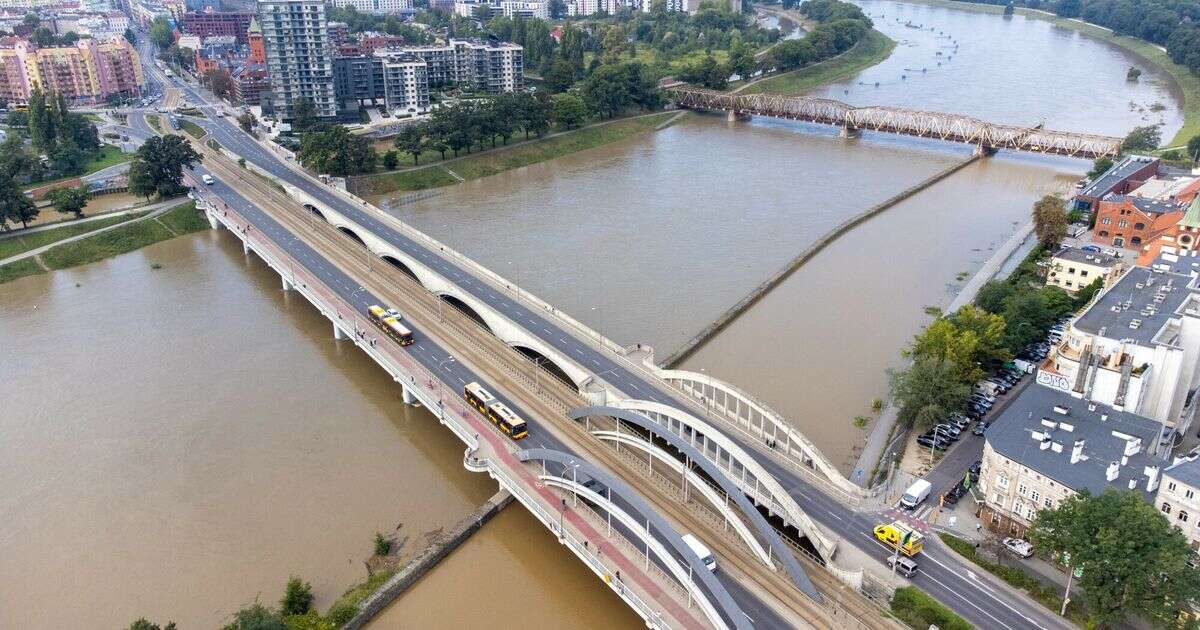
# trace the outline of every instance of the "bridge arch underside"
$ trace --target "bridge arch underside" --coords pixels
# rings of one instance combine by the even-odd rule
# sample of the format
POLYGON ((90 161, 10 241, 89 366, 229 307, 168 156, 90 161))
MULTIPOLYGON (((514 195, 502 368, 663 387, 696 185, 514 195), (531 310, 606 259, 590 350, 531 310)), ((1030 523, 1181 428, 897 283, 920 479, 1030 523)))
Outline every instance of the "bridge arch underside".
POLYGON ((304 203, 304 208, 317 217, 328 223, 328 219, 322 211, 312 204, 308 203, 304 203))
POLYGON ((450 306, 461 312, 490 333, 495 335, 495 331, 488 324, 478 311, 477 311, 460 298, 450 293, 441 292, 437 295, 450 306))
POLYGON ((420 283, 420 279, 416 273, 405 262, 394 256, 388 254, 384 254, 380 256, 384 261, 397 268, 406 275, 420 283))
POLYGON ((570 387, 575 388, 576 384, 567 372, 551 359, 534 349, 519 344, 512 344, 513 348, 529 359, 552 376, 570 387))
POLYGON ((366 244, 364 240, 357 232, 350 228, 339 224, 336 228, 341 232, 355 241, 361 246, 366 247, 366 244))

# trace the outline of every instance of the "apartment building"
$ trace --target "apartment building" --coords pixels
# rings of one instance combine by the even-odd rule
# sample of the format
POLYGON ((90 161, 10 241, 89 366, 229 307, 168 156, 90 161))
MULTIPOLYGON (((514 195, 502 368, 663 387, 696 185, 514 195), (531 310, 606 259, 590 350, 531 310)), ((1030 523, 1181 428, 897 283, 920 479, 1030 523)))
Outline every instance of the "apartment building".
POLYGON ((500 13, 506 17, 535 18, 544 20, 549 18, 549 2, 541 2, 510 0, 505 0, 500 3, 500 13))
POLYGON ((358 12, 384 15, 391 14, 396 14, 404 11, 408 11, 414 8, 412 0, 333 0, 334 6, 339 8, 354 7, 358 12))
POLYGON ((1175 463, 1163 470, 1162 481, 1154 500, 1156 506, 1172 524, 1184 534, 1193 550, 1200 551, 1200 458, 1194 455, 1188 458, 1176 458, 1175 463))
POLYGON ((513 43, 473 39, 452 39, 445 45, 406 47, 402 51, 426 61, 429 84, 433 86, 458 86, 490 93, 499 93, 519 91, 525 88, 523 69, 523 47, 513 43))
POLYGON ((1098 494, 1109 488, 1137 491, 1149 501, 1158 489, 1164 462, 1156 453, 1155 445, 1160 441, 1161 424, 1150 419, 1095 403, 1079 400, 1066 393, 1034 384, 1021 392, 986 431, 978 490, 985 500, 980 519, 989 528, 1007 535, 1022 536, 1040 510, 1054 508, 1062 501, 1084 490, 1098 494))
POLYGON ((372 54, 338 58, 334 60, 334 70, 336 93, 340 111, 356 111, 359 105, 382 105, 388 112, 398 115, 406 115, 426 113, 430 106, 427 62, 403 51, 379 49, 372 54))
POLYGON ((25 40, 14 40, 0 51, 0 93, 10 103, 25 104, 32 89, 61 94, 73 105, 101 104, 111 96, 136 96, 144 83, 137 51, 122 38, 103 40, 84 38, 69 46, 40 48, 25 40))
POLYGON ((1125 267, 1121 259, 1111 255, 1074 248, 1062 248, 1051 257, 1047 270, 1046 285, 1057 286, 1071 293, 1090 285, 1096 278, 1101 278, 1108 287, 1119 278, 1125 267))
POLYGON ((1082 188, 1076 195, 1071 208, 1092 213, 1100 200, 1110 195, 1122 195, 1137 187, 1157 174, 1161 164, 1160 159, 1137 155, 1124 157, 1102 174, 1082 188))
POLYGON ((248 33, 251 22, 255 19, 256 14, 252 12, 220 12, 209 10, 202 11, 193 11, 186 13, 180 25, 181 33, 197 36, 202 40, 212 36, 235 36, 238 45, 246 45, 248 41, 248 33))
POLYGON ((1164 254, 1152 267, 1134 267, 1100 294, 1093 302, 1066 330, 1060 343, 1052 349, 1038 371, 1037 382, 1073 397, 1111 406, 1116 410, 1135 413, 1160 423, 1166 431, 1186 432, 1195 413, 1194 396, 1200 374, 1200 297, 1197 293, 1196 279, 1200 258, 1164 254))
POLYGON ((332 54, 327 27, 326 5, 323 0, 259 0, 258 23, 262 33, 271 85, 271 99, 274 110, 283 120, 291 120, 295 101, 304 98, 312 102, 319 117, 332 118, 338 114, 334 88, 332 54))

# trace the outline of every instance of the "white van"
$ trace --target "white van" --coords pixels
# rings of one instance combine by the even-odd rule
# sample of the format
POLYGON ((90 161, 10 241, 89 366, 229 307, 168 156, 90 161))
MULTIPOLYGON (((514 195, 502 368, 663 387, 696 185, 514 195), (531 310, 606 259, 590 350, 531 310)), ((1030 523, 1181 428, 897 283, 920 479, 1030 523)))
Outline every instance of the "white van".
POLYGON ((914 482, 905 492, 900 502, 903 507, 910 510, 914 509, 928 497, 932 487, 929 481, 921 479, 914 482))
POLYGON ((688 546, 699 558, 702 562, 710 571, 715 572, 717 568, 715 557, 711 551, 700 541, 696 537, 689 533, 682 536, 683 540, 688 546))
POLYGON ((211 175, 207 174, 203 174, 202 179, 205 185, 213 185, 215 181, 211 175))

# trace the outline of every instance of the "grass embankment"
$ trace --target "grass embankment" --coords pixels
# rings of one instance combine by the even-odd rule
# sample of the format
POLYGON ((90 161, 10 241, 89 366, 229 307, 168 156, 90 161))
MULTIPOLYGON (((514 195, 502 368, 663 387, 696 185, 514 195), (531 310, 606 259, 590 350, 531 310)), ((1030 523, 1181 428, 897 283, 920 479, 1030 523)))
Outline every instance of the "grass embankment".
MULTIPOLYGON (((125 225, 91 237, 53 247, 40 255, 42 262, 53 271, 95 262, 134 250, 181 235, 206 229, 210 226, 196 211, 193 203, 186 203, 154 219, 146 219, 125 225)), ((0 266, 0 283, 44 271, 33 258, 0 266)))
POLYGON ((71 225, 0 239, 0 260, 54 243, 61 240, 134 219, 137 215, 128 214, 71 225))
POLYGON ((765 92, 789 94, 802 93, 829 83, 845 79, 881 62, 889 57, 896 46, 896 42, 876 30, 871 30, 854 47, 838 56, 810 66, 787 72, 762 80, 747 87, 739 92, 745 94, 765 92))
POLYGON ((26 190, 60 182, 73 180, 115 165, 133 160, 133 154, 123 153, 120 148, 110 145, 101 145, 100 149, 96 156, 86 164, 81 174, 58 178, 51 180, 44 180, 31 182, 23 186, 26 190))
POLYGON ((145 118, 147 124, 157 132, 160 133, 162 132, 161 124, 161 120, 159 116, 146 115, 145 118))
MULTIPOLYGON (((1017 7, 1014 12, 1025 17, 1051 22, 1056 26, 1077 31, 1120 47, 1170 75, 1181 93, 1183 101, 1181 109, 1184 116, 1184 124, 1177 134, 1164 145, 1170 147, 1182 146, 1192 137, 1200 134, 1200 78, 1190 72, 1186 67, 1174 63, 1166 52, 1153 43, 1131 37, 1115 35, 1108 29, 1076 20, 1063 18, 1041 11, 1017 7)), ((982 4, 952 0, 914 0, 919 3, 985 13, 1003 14, 1004 6, 982 4)))
POLYGON ((476 155, 449 161, 445 164, 413 170, 371 175, 360 193, 368 195, 413 191, 451 185, 459 182, 444 169, 449 168, 467 181, 534 164, 625 139, 654 129, 676 112, 664 112, 659 114, 637 117, 604 124, 599 124, 540 140, 523 143, 507 148, 499 148, 476 155))
POLYGON ((186 120, 180 120, 180 126, 184 131, 193 137, 198 139, 203 137, 206 133, 203 129, 193 122, 186 120))
MULTIPOLYGON (((1048 609, 1056 612, 1061 609, 1062 595, 1059 589, 1046 586, 1041 582, 1018 567, 1005 566, 982 557, 971 542, 946 533, 938 533, 939 538, 949 547, 963 557, 1016 588, 1025 592, 1048 609)), ((1073 600, 1067 609, 1067 619, 1081 627, 1087 627, 1086 615, 1073 600)))
POLYGON ((915 630, 926 630, 934 625, 941 630, 971 630, 972 626, 960 617, 925 593, 914 587, 909 586, 897 589, 891 602, 891 612, 900 620, 915 630))

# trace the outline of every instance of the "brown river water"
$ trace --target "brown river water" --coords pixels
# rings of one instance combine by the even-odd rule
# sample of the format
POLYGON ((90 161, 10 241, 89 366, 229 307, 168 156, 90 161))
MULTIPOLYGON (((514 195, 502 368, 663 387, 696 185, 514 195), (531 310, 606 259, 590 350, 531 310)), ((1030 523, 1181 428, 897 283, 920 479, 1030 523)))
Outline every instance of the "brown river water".
MULTIPOLYGON (((301 299, 281 293, 278 278, 224 233, 186 237, 90 266, 0 285, 0 379, 7 393, 0 416, 0 627, 121 627, 141 615, 191 628, 214 627, 254 598, 274 604, 289 573, 312 581, 321 609, 361 576, 375 531, 396 531, 415 545, 423 532, 451 524, 496 490, 492 482, 461 469, 462 446, 421 410, 405 407, 386 375, 351 347, 333 342, 329 324, 301 299)), ((771 120, 730 123, 717 116, 693 116, 664 131, 461 186, 394 212, 624 343, 649 342, 666 355, 833 225, 966 156, 965 147, 871 134, 850 142, 823 128, 771 120)), ((825 250, 685 364, 735 382, 780 410, 838 462, 847 466, 864 434, 849 423, 884 392, 884 368, 898 364, 898 351, 925 321, 924 306, 948 304, 957 288, 1026 217, 1039 195, 1069 185, 1087 168, 1084 162, 1004 154, 975 164, 858 228, 825 250)), ((821 94, 845 100, 956 111, 1002 122, 1046 121, 1049 127, 1115 134, 1161 118, 1166 138, 1179 126, 1178 102, 1161 77, 1118 49, 1042 22, 887 2, 863 4, 884 31, 901 43, 892 59, 821 94), (947 36, 906 27, 904 21, 936 26, 960 42, 950 59, 947 36), (1130 64, 1145 70, 1138 84, 1123 81, 1130 64)), ((513 505, 386 612, 372 627, 638 627, 637 620, 526 514, 513 505)))

